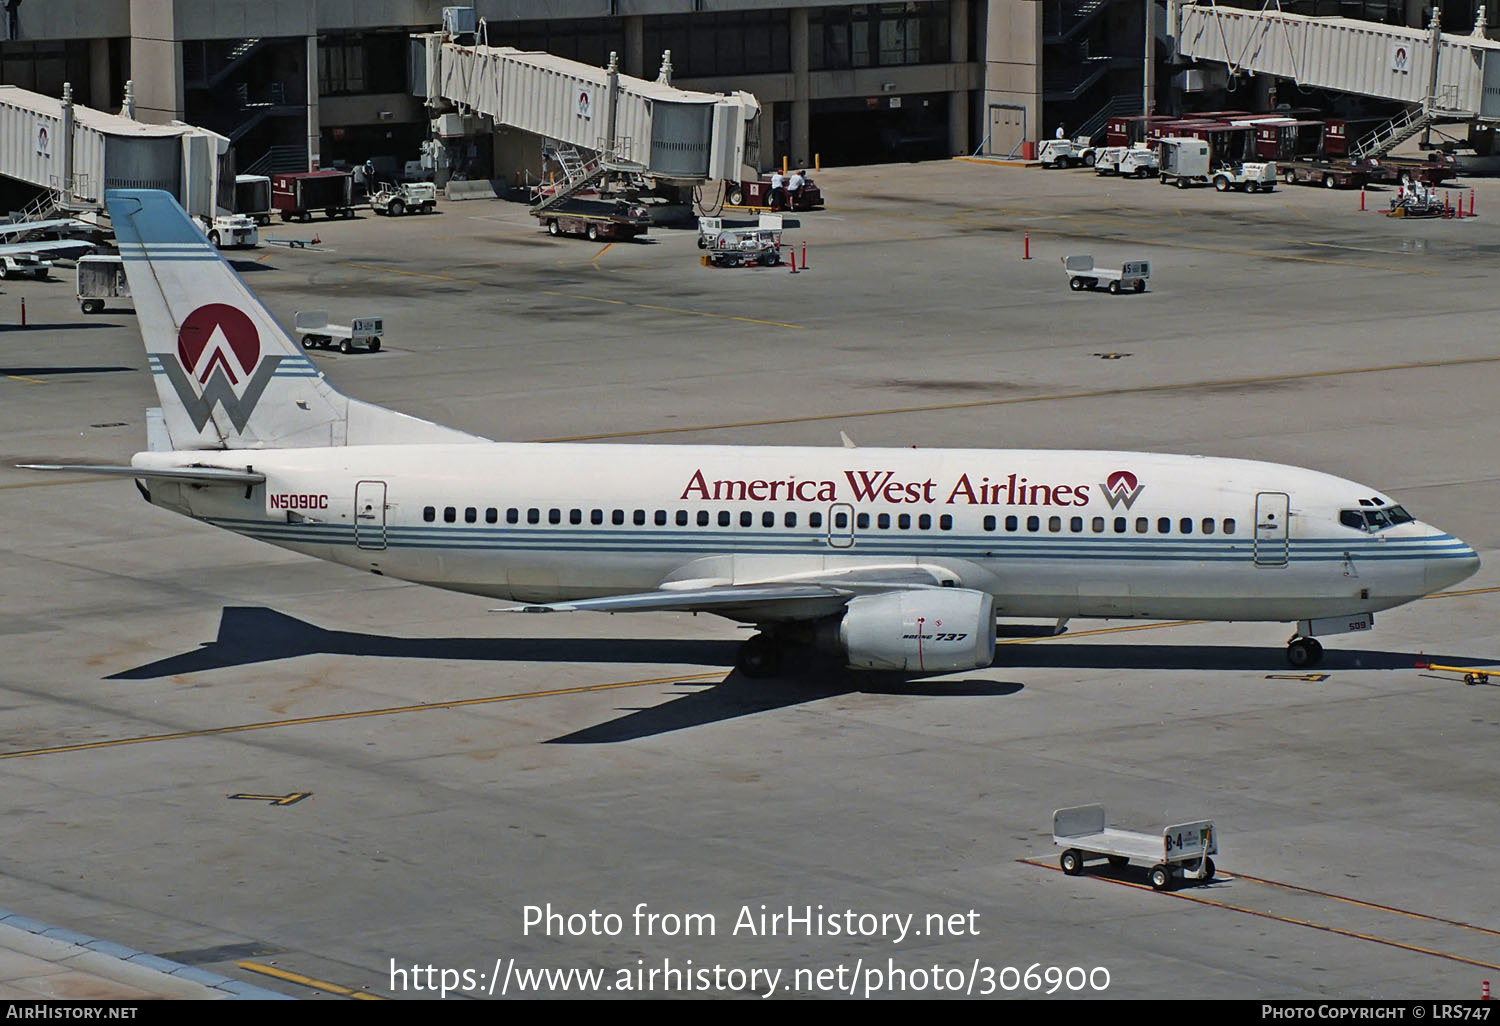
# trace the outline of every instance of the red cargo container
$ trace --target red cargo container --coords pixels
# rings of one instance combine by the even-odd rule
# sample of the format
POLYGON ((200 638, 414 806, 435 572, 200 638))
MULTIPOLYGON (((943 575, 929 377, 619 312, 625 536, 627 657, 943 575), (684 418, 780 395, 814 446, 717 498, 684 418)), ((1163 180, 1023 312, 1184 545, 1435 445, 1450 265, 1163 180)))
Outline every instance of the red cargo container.
POLYGON ((1324 128, 1324 122, 1299 120, 1287 122, 1254 124, 1256 157, 1260 160, 1288 161, 1303 157, 1316 156, 1320 150, 1324 128))
POLYGON ((1106 147, 1127 147, 1147 140, 1149 128, 1155 124, 1179 120, 1169 115, 1141 115, 1109 118, 1106 127, 1106 147))
POLYGON ((331 169, 330 170, 272 175, 272 204, 282 220, 309 220, 313 211, 322 209, 330 219, 353 216, 352 201, 352 174, 331 169))
POLYGON ((1388 119, 1373 117, 1354 119, 1329 119, 1326 123, 1322 146, 1324 154, 1330 156, 1349 156, 1351 145, 1385 122, 1388 119))

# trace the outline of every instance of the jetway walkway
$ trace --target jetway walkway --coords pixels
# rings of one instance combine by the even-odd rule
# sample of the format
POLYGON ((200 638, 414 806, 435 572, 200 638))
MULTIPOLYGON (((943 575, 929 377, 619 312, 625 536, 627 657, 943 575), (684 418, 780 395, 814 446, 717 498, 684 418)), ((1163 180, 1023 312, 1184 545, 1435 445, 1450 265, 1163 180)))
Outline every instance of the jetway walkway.
POLYGON ((615 67, 601 68, 541 53, 488 45, 459 43, 443 32, 413 35, 419 69, 425 68, 425 96, 430 104, 447 100, 463 114, 475 113, 571 147, 595 151, 607 167, 680 182, 741 178, 742 168, 758 151, 760 106, 750 93, 717 94, 678 89, 663 81, 650 81, 619 73, 615 67))
POLYGON ((1500 44, 1482 37, 1482 23, 1471 36, 1441 32, 1436 22, 1427 30, 1335 17, 1317 18, 1263 9, 1258 11, 1209 5, 1180 4, 1176 37, 1179 56, 1225 63, 1231 73, 1247 71, 1290 79, 1304 85, 1392 100, 1418 106, 1421 112, 1399 128, 1414 133, 1434 121, 1500 120, 1500 44), (1411 122, 1424 118, 1426 122, 1411 129, 1411 122))

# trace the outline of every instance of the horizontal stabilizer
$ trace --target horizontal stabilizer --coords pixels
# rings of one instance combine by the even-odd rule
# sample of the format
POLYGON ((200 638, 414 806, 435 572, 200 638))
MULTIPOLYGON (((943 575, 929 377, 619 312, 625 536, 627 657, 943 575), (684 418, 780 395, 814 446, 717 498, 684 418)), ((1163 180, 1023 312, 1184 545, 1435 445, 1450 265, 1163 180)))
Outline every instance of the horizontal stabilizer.
POLYGON ((150 468, 129 466, 75 465, 17 465, 19 469, 81 473, 132 478, 181 481, 203 485, 248 486, 264 483, 265 475, 256 471, 206 467, 172 468, 150 468))

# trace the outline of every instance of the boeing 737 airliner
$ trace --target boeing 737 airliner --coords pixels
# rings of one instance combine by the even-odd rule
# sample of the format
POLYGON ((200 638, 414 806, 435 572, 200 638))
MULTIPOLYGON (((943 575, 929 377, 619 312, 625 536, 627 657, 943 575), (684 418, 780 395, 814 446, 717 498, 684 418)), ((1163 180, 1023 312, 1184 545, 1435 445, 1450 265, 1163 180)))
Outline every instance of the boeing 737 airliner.
POLYGON ((1375 614, 1447 587, 1475 573, 1479 558, 1465 542, 1423 523, 1373 488, 1306 469, 1244 460, 1107 451, 961 450, 497 443, 345 397, 324 378, 166 192, 111 190, 107 197, 162 407, 148 414, 148 447, 126 467, 55 467, 131 476, 149 501, 207 524, 377 574, 514 602, 506 611, 704 611, 759 625, 737 660, 746 675, 769 675, 800 644, 834 652, 851 668, 933 673, 988 666, 993 659, 997 617, 1201 619, 1296 622, 1287 657, 1297 667, 1320 660, 1319 635, 1368 630, 1375 614))

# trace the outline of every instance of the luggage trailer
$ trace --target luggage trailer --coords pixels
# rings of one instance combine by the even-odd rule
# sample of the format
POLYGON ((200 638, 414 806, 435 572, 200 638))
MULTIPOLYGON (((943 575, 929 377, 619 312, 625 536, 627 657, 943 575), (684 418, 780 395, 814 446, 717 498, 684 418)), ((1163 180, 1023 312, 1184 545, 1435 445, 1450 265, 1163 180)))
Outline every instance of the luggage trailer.
POLYGON ((1093 804, 1054 811, 1052 831, 1054 844, 1065 848, 1059 858, 1063 873, 1072 876, 1080 875, 1088 861, 1107 860, 1111 867, 1121 868, 1133 862, 1150 863, 1149 878, 1152 888, 1160 891, 1170 890, 1181 880, 1209 881, 1214 878, 1215 868, 1211 855, 1218 853, 1216 829, 1211 821, 1198 821, 1167 826, 1159 835, 1108 828, 1104 805, 1093 804))

